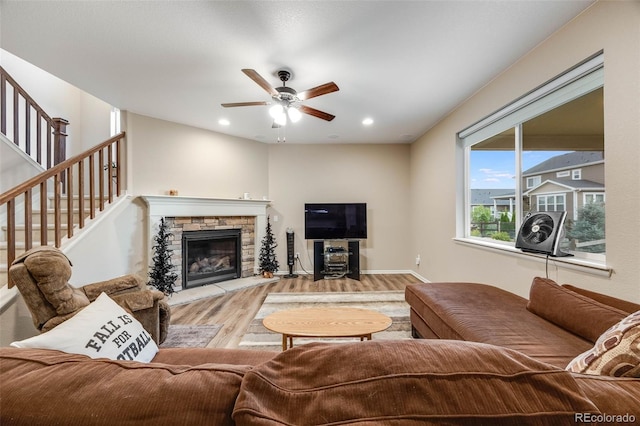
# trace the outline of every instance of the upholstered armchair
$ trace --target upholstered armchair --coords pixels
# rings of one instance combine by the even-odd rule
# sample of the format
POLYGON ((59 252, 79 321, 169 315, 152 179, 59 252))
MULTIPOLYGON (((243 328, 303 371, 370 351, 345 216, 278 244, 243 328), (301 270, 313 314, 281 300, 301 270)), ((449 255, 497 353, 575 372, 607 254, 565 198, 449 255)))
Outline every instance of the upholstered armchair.
POLYGON ((16 285, 31 313, 34 325, 41 333, 50 330, 71 317, 94 300, 103 292, 135 317, 149 333, 156 343, 161 344, 166 339, 170 317, 170 309, 166 298, 162 292, 147 287, 141 278, 135 275, 127 275, 78 287, 71 286, 68 281, 71 276, 71 262, 58 248, 43 246, 29 250, 14 260, 9 270, 9 287, 16 285))

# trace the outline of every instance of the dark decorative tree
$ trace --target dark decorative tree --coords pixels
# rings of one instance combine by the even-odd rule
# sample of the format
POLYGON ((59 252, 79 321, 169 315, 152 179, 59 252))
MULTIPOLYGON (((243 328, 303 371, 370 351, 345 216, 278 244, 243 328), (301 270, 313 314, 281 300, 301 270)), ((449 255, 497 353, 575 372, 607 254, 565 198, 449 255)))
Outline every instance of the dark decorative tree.
POLYGON ((275 251, 275 247, 277 247, 272 231, 269 216, 267 216, 267 220, 266 233, 262 240, 262 243, 259 256, 259 262, 260 272, 266 277, 272 277, 274 272, 278 271, 279 264, 276 258, 275 251))
POLYGON ((162 217, 158 232, 158 234, 154 237, 155 245, 153 246, 154 252, 152 269, 149 274, 150 279, 149 284, 169 296, 174 293, 174 284, 177 279, 177 275, 171 271, 175 267, 171 262, 172 250, 168 248, 169 244, 169 238, 172 234, 167 232, 167 225, 162 217))

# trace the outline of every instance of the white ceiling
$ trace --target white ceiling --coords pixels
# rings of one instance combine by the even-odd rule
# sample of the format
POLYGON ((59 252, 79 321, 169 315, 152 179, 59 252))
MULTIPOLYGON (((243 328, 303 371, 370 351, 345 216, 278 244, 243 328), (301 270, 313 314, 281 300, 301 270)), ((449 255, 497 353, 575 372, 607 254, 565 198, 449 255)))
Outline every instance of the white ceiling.
POLYGON ((278 136, 290 143, 408 143, 413 141, 488 82, 594 2, 590 0, 414 1, 64 1, 32 1, 0 0, 0 47, 123 110, 274 144, 278 136), (267 106, 223 108, 220 103, 271 100, 267 93, 240 71, 244 68, 254 69, 275 87, 281 85, 275 72, 284 67, 294 72, 287 85, 301 91, 332 81, 340 87, 340 91, 307 100, 304 104, 337 116, 331 123, 305 114, 301 121, 282 130, 272 129, 267 106), (361 121, 368 116, 375 122, 366 128, 361 121), (218 124, 221 117, 230 120, 229 127, 218 124))

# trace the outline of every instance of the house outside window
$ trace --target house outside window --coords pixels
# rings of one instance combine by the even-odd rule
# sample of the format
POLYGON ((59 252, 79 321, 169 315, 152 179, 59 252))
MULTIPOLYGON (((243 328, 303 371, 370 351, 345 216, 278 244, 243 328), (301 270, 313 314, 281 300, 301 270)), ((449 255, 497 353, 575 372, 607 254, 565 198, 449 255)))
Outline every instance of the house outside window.
POLYGON ((540 184, 541 182, 541 176, 532 176, 534 177, 530 177, 526 178, 526 188, 532 188, 540 184))
POLYGON ((458 134, 458 147, 462 152, 464 177, 461 181, 463 197, 458 205, 457 236, 478 244, 501 244, 514 246, 516 231, 506 232, 506 221, 511 219, 513 231, 519 229, 523 216, 530 211, 567 211, 566 236, 561 243, 562 250, 583 258, 605 265, 604 207, 605 177, 603 88, 604 84, 604 56, 600 54, 589 59, 468 128, 458 134), (510 210, 503 215, 493 206, 484 206, 493 216, 494 230, 485 223, 476 223, 480 216, 477 204, 470 202, 481 191, 495 191, 493 198, 509 206, 510 210), (599 205, 597 214, 585 214, 588 205, 599 205))
POLYGON ((566 211, 565 193, 560 195, 545 195, 537 196, 537 210, 544 212, 553 212, 566 211))
POLYGON ((605 202, 605 194, 603 193, 584 193, 583 196, 583 204, 604 204, 605 202))

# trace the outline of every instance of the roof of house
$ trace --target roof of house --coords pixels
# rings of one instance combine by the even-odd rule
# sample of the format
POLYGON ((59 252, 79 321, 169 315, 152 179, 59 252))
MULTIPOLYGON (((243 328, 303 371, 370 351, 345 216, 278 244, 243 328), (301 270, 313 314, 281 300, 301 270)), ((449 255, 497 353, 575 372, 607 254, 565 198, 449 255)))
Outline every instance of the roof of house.
POLYGON ((526 191, 525 196, 537 190, 541 187, 548 184, 553 184, 565 187, 569 190, 585 190, 600 191, 604 191, 605 187, 604 185, 600 183, 587 180, 556 179, 552 180, 546 180, 540 184, 526 191))
POLYGON ((510 194, 513 198, 514 194, 514 189, 471 189, 471 205, 493 205, 495 200, 496 205, 509 205, 509 199, 497 199, 493 197, 501 197, 510 194))
POLYGON ((550 158, 524 171, 523 176, 542 173, 553 170, 558 170, 572 168, 578 166, 601 161, 604 159, 602 151, 575 151, 569 153, 558 155, 550 158))

